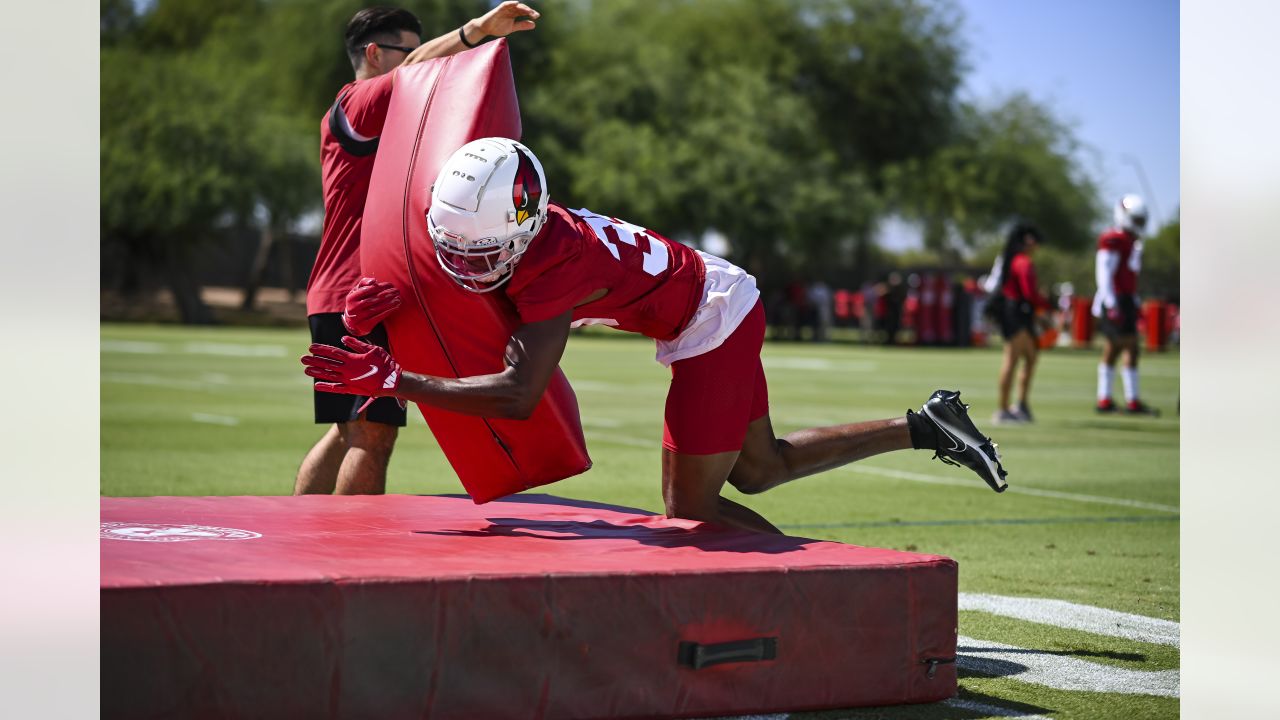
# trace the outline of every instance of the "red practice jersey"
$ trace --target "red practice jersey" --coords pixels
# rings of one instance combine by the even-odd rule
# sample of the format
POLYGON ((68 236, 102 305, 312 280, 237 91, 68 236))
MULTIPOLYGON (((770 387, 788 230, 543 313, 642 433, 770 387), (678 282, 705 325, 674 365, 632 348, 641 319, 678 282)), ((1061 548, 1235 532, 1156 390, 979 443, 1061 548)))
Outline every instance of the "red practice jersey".
POLYGON ((324 220, 320 247, 307 286, 307 314, 343 312, 346 293, 360 278, 360 240, 361 224, 379 137, 386 117, 395 71, 369 79, 350 83, 343 87, 321 124, 321 155, 324 220))
POLYGON ((1098 252, 1110 251, 1117 253, 1119 261, 1112 272, 1111 279, 1111 286, 1115 295, 1129 295, 1137 293, 1137 274, 1132 261, 1137 237, 1131 233, 1118 228, 1109 228, 1098 238, 1098 252))
POLYGON ((551 202, 546 222, 517 264, 506 290, 524 323, 543 321, 572 309, 574 324, 602 324, 661 340, 672 340, 686 327, 700 303, 706 271, 702 258, 691 248, 646 229, 612 217, 598 215, 587 210, 571 210, 551 202), (575 304, 602 288, 609 291, 599 299, 575 309, 575 304))

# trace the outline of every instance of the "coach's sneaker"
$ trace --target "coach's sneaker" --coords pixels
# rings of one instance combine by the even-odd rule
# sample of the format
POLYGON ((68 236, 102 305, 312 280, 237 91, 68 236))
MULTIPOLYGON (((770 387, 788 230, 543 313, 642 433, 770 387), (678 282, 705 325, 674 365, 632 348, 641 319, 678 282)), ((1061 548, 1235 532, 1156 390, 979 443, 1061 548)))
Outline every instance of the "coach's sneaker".
POLYGON ((979 431, 968 417, 967 406, 960 402, 958 391, 937 390, 925 403, 918 414, 908 410, 907 417, 913 447, 920 449, 934 449, 936 458, 948 464, 967 467, 982 477, 993 490, 1001 493, 1007 488, 1006 473, 1001 464, 996 445, 979 431))
POLYGON ((1026 403, 1019 403, 1014 407, 1010 409, 1022 422, 1029 423, 1035 422, 1029 407, 1026 403))
POLYGON ((1014 424, 1022 423, 1022 419, 1011 409, 997 410, 992 417, 992 423, 997 425, 1014 424))

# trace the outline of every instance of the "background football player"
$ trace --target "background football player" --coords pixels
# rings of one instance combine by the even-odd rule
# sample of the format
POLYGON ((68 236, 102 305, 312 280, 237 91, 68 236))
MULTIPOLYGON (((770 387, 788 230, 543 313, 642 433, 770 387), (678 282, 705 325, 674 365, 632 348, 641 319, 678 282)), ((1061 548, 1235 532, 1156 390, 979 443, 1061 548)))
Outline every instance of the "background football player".
MULTIPOLYGON (((524 323, 509 336, 502 373, 454 379, 403 372, 386 350, 348 336, 342 340, 351 351, 315 343, 301 362, 320 390, 366 396, 391 396, 479 417, 528 418, 539 401, 563 354, 571 327, 599 323, 656 339, 658 361, 671 369, 672 379, 666 403, 662 458, 662 488, 667 515, 777 533, 777 529, 756 512, 719 495, 726 481, 748 495, 762 492, 785 482, 888 451, 914 448, 932 450, 942 461, 969 467, 998 492, 1008 487, 995 445, 972 424, 957 392, 937 390, 921 408, 902 417, 803 430, 776 439, 769 419, 766 381, 759 355, 765 335, 764 309, 753 277, 725 260, 669 240, 652 231, 609 216, 550 203, 542 165, 527 147, 506 138, 487 138, 468 143, 453 154, 439 172, 426 220, 440 267, 462 287, 475 293, 504 292, 524 323)), ((385 298, 396 293, 391 284, 367 280, 352 291, 350 302, 359 307, 369 298, 370 308, 354 313, 369 323, 377 323, 400 307, 385 298)))
POLYGON ((1141 266, 1142 244, 1141 236, 1145 229, 1148 218, 1147 209, 1141 197, 1130 194, 1119 199, 1114 210, 1115 226, 1104 231, 1099 238, 1096 256, 1096 274, 1097 288, 1091 313, 1100 320, 1099 325, 1104 337, 1103 353, 1098 368, 1096 411, 1103 413, 1115 412, 1117 408, 1111 396, 1112 381, 1117 358, 1124 353, 1124 366, 1121 373, 1126 403, 1124 408, 1127 413, 1156 415, 1155 410, 1141 401, 1139 392, 1137 324, 1138 310, 1137 281, 1141 266))

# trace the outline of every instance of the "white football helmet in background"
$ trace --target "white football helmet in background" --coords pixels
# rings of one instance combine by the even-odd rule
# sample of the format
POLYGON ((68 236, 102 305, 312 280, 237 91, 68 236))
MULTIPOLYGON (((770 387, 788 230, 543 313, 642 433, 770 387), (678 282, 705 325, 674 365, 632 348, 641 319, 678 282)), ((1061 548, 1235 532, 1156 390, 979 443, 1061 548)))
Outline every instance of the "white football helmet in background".
POLYGON ((535 155, 521 143, 506 138, 492 137, 473 141, 456 150, 444 164, 432 188, 432 202, 427 214, 428 227, 441 268, 465 289, 479 293, 492 291, 509 280, 517 262, 546 220, 549 199, 543 167, 535 155))
POLYGON ((1127 194, 1118 201, 1114 209, 1114 222, 1120 228, 1139 235, 1145 231, 1148 215, 1146 204, 1140 196, 1132 194, 1127 194))

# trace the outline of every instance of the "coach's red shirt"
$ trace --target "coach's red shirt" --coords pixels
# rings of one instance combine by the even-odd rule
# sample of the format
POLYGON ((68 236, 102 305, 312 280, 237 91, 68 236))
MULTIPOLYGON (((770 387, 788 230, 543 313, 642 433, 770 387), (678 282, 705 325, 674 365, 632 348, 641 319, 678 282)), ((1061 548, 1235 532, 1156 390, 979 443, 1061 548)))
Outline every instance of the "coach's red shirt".
POLYGON ((686 326, 701 302, 706 270, 702 259, 692 248, 616 218, 598 215, 587 210, 570 210, 554 203, 550 204, 547 221, 520 260, 506 289, 523 322, 530 323, 552 318, 572 309, 574 324, 602 324, 661 340, 673 340, 686 326), (609 292, 599 299, 575 309, 575 304, 601 288, 609 292))
POLYGON ((324 219, 320 248, 307 285, 307 314, 343 312, 346 293, 360 277, 360 236, 362 220, 377 144, 386 117, 395 71, 375 77, 350 83, 341 89, 334 104, 321 122, 321 155, 324 219))
POLYGON ((1109 228, 1098 239, 1098 252, 1112 251, 1118 254, 1119 259, 1111 278, 1114 295, 1129 295, 1137 293, 1137 274, 1133 268, 1132 257, 1137 237, 1130 232, 1117 228, 1109 228))
POLYGON ((1005 278, 1002 287, 1002 293, 1006 298, 1014 300, 1024 300, 1030 303, 1037 309, 1049 309, 1049 301, 1039 293, 1037 276, 1031 258, 1025 253, 1016 254, 1010 264, 1009 277, 1005 278))

